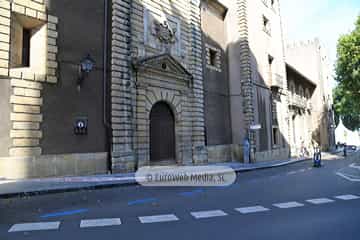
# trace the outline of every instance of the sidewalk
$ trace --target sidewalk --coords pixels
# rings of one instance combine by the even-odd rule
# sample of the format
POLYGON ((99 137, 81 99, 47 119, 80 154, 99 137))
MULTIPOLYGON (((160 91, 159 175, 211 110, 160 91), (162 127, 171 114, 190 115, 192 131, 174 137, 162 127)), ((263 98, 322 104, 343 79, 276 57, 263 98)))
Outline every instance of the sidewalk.
MULTIPOLYGON (((134 173, 129 173, 126 174, 101 175, 80 177, 63 177, 39 179, 18 180, 0 179, 0 198, 8 198, 25 196, 38 195, 85 190, 107 188, 137 184, 134 173)), ((236 172, 249 171, 268 168, 278 167, 307 160, 303 158, 295 158, 293 159, 262 162, 251 164, 235 163, 237 162, 213 164, 217 166, 227 166, 233 168, 236 172)))
MULTIPOLYGON (((129 173, 125 174, 119 174, 72 177, 62 177, 38 179, 17 180, 5 179, 0 178, 0 198, 8 198, 56 193, 77 191, 84 190, 108 188, 137 184, 134 173, 129 173)), ((233 162, 212 164, 216 166, 224 166, 231 167, 234 171, 239 172, 251 171, 255 170, 278 167, 308 160, 311 159, 299 158, 294 158, 286 160, 268 161, 248 164, 233 162)), ((342 158, 341 151, 330 153, 323 153, 323 160, 332 160, 342 158)))

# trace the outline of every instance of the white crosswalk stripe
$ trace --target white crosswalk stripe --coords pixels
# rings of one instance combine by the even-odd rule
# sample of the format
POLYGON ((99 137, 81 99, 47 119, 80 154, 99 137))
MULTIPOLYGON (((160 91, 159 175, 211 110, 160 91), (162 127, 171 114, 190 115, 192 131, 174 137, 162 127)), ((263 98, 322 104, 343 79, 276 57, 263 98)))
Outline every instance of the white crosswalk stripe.
POLYGON ((283 209, 290 208, 301 207, 305 205, 297 202, 286 202, 284 203, 277 203, 272 205, 279 208, 285 208, 283 209))
POLYGON ((271 210, 262 206, 250 206, 252 207, 236 208, 235 209, 235 210, 243 214, 254 213, 259 212, 263 212, 271 210))
POLYGON ((120 218, 110 218, 106 219, 95 219, 81 220, 80 224, 80 228, 100 227, 110 226, 121 225, 121 221, 120 218))
POLYGON ((8 232, 17 232, 32 231, 51 230, 56 230, 59 228, 60 224, 60 222, 39 222, 35 223, 26 223, 16 224, 11 227, 8 232))
POLYGON ((225 216, 228 214, 221 210, 212 210, 210 211, 205 211, 191 212, 191 215, 195 218, 197 219, 206 218, 216 217, 225 216))
MULTIPOLYGON (((57 230, 60 228, 61 221, 55 221, 51 222, 38 222, 20 223, 12 225, 8 232, 25 232, 34 231, 57 230)), ((84 219, 80 221, 80 228, 104 227, 109 226, 117 226, 122 224, 121 218, 106 218, 100 219, 84 219)), ((162 215, 142 216, 138 217, 138 218, 141 223, 154 223, 167 222, 178 221, 179 219, 176 215, 172 214, 166 214, 162 215)), ((333 199, 345 200, 351 200, 360 199, 359 195, 348 194, 342 195, 334 196, 332 200, 331 198, 318 198, 310 199, 306 200, 307 203, 316 204, 314 205, 332 203, 337 201, 333 199)), ((227 216, 228 214, 222 210, 216 210, 201 211, 189 212, 195 219, 210 218, 216 217, 227 216)), ((238 208, 235 208, 236 211, 242 214, 247 214, 270 211, 272 209, 264 207, 260 205, 251 206, 238 208)), ((305 206, 304 204, 296 201, 289 202, 284 202, 271 204, 278 208, 284 209, 301 207, 305 206)))
POLYGON ((163 222, 178 221, 179 219, 173 214, 170 214, 166 215, 161 215, 147 216, 143 216, 139 217, 140 222, 143 223, 150 223, 163 222))
POLYGON ((334 200, 327 198, 316 198, 318 199, 313 199, 305 200, 308 202, 314 204, 324 204, 334 202, 334 200))
POLYGON ((360 197, 355 195, 338 195, 340 196, 335 196, 335 198, 342 200, 352 200, 359 199, 360 197))

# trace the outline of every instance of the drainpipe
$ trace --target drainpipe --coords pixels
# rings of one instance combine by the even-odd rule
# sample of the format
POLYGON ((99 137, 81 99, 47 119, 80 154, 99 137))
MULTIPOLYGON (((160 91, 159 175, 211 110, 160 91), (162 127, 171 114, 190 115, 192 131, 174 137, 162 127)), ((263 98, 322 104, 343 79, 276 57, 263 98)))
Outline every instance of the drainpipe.
POLYGON ((108 163, 108 169, 111 173, 111 142, 110 144, 109 139, 111 136, 111 126, 109 122, 108 121, 108 115, 107 110, 108 112, 107 96, 108 86, 107 81, 108 73, 107 75, 108 63, 108 53, 108 22, 109 0, 104 0, 104 29, 103 50, 103 121, 106 131, 106 136, 107 142, 110 146, 107 146, 109 155, 107 159, 108 163))

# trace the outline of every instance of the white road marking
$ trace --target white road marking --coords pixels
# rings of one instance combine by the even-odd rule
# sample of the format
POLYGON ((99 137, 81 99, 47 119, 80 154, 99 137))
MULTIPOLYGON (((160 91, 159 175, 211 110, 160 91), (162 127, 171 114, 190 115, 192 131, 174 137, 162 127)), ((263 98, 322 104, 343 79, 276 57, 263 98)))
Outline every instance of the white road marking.
POLYGON ((58 221, 56 222, 46 222, 28 223, 16 224, 11 227, 8 232, 18 232, 31 231, 50 230, 56 230, 59 228, 60 224, 60 222, 58 221))
POLYGON ((273 204, 273 206, 280 208, 290 208, 301 207, 305 205, 297 202, 284 202, 286 203, 281 203, 273 204))
POLYGON ((191 212, 191 215, 197 219, 206 218, 216 217, 225 216, 228 214, 221 210, 212 210, 210 211, 205 211, 191 212))
POLYGON ((343 178, 344 178, 349 181, 354 182, 360 182, 360 179, 358 178, 353 178, 347 175, 343 174, 339 172, 338 172, 335 174, 343 178))
POLYGON ((359 199, 360 197, 355 195, 342 195, 338 196, 335 196, 335 198, 343 200, 350 200, 359 199))
POLYGON ((121 221, 120 218, 110 218, 106 219, 95 219, 81 220, 80 224, 80 228, 100 227, 110 226, 121 225, 121 221))
POLYGON ((139 219, 141 223, 150 223, 163 222, 176 221, 180 220, 173 214, 169 214, 167 215, 163 215, 145 216, 139 217, 139 219))
POLYGON ((334 202, 334 200, 326 198, 320 198, 316 199, 311 199, 305 201, 312 203, 313 204, 322 204, 334 202))
POLYGON ((250 206, 252 207, 236 208, 235 209, 235 210, 243 214, 254 213, 259 212, 263 212, 271 210, 262 206, 250 206))
POLYGON ((360 170, 360 166, 359 166, 354 163, 348 166, 351 168, 354 168, 360 170))

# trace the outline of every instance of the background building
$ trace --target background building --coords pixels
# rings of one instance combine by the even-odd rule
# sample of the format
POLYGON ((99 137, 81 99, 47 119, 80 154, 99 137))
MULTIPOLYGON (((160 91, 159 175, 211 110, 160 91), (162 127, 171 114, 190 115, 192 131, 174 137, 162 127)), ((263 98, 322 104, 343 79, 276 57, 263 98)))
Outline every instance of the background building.
POLYGON ((317 86, 315 83, 306 77, 289 64, 287 64, 287 76, 289 95, 288 94, 289 100, 290 126, 290 137, 291 155, 294 156, 300 155, 302 150, 306 149, 309 153, 313 148, 313 133, 316 129, 317 126, 313 119, 315 119, 316 114, 313 108, 313 99, 315 98, 314 93, 317 86))
POLYGON ((324 49, 321 45, 319 39, 314 39, 316 40, 305 42, 301 42, 288 45, 286 51, 286 58, 289 64, 294 67, 305 76, 316 84, 317 86, 312 96, 312 139, 318 143, 321 146, 322 150, 328 150, 334 147, 335 142, 334 125, 335 127, 332 105, 333 102, 332 97, 332 90, 331 86, 332 75, 328 58, 324 49))
POLYGON ((283 38, 281 25, 280 6, 278 1, 245 1, 223 1, 224 5, 228 7, 228 13, 225 19, 227 26, 227 49, 229 68, 229 85, 232 144, 233 160, 242 160, 242 143, 246 137, 250 136, 252 145, 252 161, 257 161, 287 158, 289 156, 288 133, 287 93, 283 38), (261 130, 249 132, 250 126, 261 124, 261 130))

